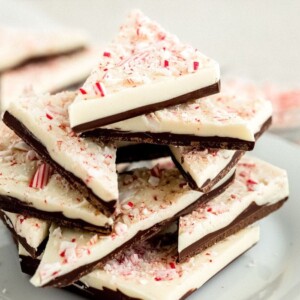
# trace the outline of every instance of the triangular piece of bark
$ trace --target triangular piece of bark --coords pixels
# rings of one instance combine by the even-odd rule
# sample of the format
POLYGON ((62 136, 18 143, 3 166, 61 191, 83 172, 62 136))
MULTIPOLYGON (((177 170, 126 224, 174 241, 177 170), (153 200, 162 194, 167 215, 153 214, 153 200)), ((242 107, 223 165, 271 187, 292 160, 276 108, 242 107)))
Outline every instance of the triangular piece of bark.
POLYGON ((189 45, 180 42, 177 37, 164 30, 161 26, 138 11, 133 11, 121 27, 118 35, 104 50, 99 56, 99 63, 80 90, 75 102, 69 107, 71 127, 78 133, 147 113, 170 106, 219 92, 220 71, 217 63, 189 45))
POLYGON ((66 180, 56 173, 51 171, 51 168, 40 159, 37 154, 9 129, 1 122, 0 129, 1 138, 0 143, 0 208, 10 212, 22 214, 26 216, 30 216, 58 223, 64 226, 75 227, 107 234, 111 231, 113 220, 100 212, 90 204, 82 194, 73 188, 66 180))
POLYGON ((16 102, 12 102, 9 108, 4 114, 3 120, 8 126, 37 152, 43 160, 53 167, 56 171, 85 196, 90 203, 108 215, 111 215, 115 210, 118 197, 118 189, 116 167, 115 163, 116 155, 115 145, 109 144, 98 143, 92 139, 84 139, 79 137, 73 132, 69 126, 67 109, 70 103, 74 100, 75 94, 71 92, 66 92, 52 96, 48 95, 23 97, 16 102))
POLYGON ((287 199, 289 195, 288 179, 286 171, 256 158, 244 157, 238 164, 236 172, 236 177, 232 185, 223 193, 204 205, 201 205, 191 213, 179 219, 179 228, 178 245, 179 259, 184 260, 204 250, 219 241, 264 217, 281 207, 287 199))

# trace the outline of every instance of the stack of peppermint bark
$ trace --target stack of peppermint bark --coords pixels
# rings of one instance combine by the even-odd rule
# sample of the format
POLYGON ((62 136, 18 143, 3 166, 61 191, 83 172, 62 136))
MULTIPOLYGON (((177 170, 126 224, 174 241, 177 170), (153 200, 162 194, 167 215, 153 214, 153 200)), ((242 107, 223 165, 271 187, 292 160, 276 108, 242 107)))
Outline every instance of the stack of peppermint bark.
POLYGON ((118 35, 99 55, 99 62, 79 92, 65 92, 54 95, 36 95, 24 97, 12 102, 4 114, 1 126, 1 160, 0 197, 1 217, 12 233, 18 246, 22 270, 34 276, 29 280, 36 287, 65 287, 92 299, 184 299, 232 261, 259 241, 259 227, 252 224, 281 207, 288 197, 287 172, 259 159, 243 155, 247 151, 252 150, 257 140, 270 124, 272 111, 270 102, 260 98, 249 98, 219 91, 219 68, 217 63, 190 46, 183 43, 138 11, 133 11, 122 26, 118 35), (157 163, 143 161, 156 158, 157 163), (135 169, 131 163, 141 161, 135 169))

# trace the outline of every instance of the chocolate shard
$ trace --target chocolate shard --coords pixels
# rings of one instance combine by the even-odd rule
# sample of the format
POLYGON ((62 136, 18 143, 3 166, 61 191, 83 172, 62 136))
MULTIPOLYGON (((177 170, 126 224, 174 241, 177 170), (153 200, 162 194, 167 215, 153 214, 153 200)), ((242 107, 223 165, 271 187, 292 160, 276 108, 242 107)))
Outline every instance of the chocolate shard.
POLYGON ((22 215, 16 215, 12 217, 14 214, 10 214, 1 210, 0 211, 0 217, 3 222, 12 234, 13 238, 16 242, 21 244, 31 256, 32 258, 36 258, 44 251, 48 238, 48 231, 51 223, 45 221, 33 218, 29 219, 22 215), (21 225, 24 228, 20 229, 21 225))
POLYGON ((196 208, 192 213, 184 216, 179 219, 178 240, 178 253, 179 261, 183 261, 194 255, 203 251, 207 248, 219 241, 263 218, 280 208, 288 198, 289 193, 288 182, 286 171, 258 159, 245 157, 240 160, 237 167, 235 180, 224 193, 216 197, 209 202, 196 208))
POLYGON ((204 251, 208 249, 215 244, 236 233, 250 225, 274 212, 282 207, 282 205, 286 202, 288 198, 287 197, 274 204, 270 205, 259 206, 253 203, 231 223, 225 227, 209 234, 199 240, 193 244, 182 250, 178 255, 178 261, 182 262, 187 260, 195 255, 204 251))
POLYGON ((56 173, 53 173, 50 167, 42 161, 34 151, 8 128, 2 123, 0 123, 0 135, 6 139, 0 141, 0 167, 1 171, 0 182, 0 208, 10 212, 43 219, 49 221, 65 226, 79 228, 93 231, 98 233, 107 234, 111 232, 113 219, 106 216, 90 204, 82 194, 72 188, 66 180, 56 173))
POLYGON ((167 107, 175 105, 219 92, 220 69, 217 63, 190 46, 183 43, 175 36, 166 31, 157 23, 151 20, 138 11, 133 11, 122 25, 117 36, 104 50, 99 57, 99 62, 79 92, 74 102, 69 106, 70 124, 74 131, 81 132, 120 121, 167 107))
POLYGON ((244 151, 219 149, 206 149, 202 151, 194 147, 180 147, 170 146, 172 160, 180 171, 189 184, 192 189, 201 191, 205 193, 209 192, 216 184, 221 184, 223 180, 226 180, 226 177, 231 176, 230 172, 234 172, 236 165, 244 154, 244 151))
POLYGON ((115 211, 118 194, 117 178, 115 161, 116 155, 116 150, 113 144, 107 145, 99 144, 91 139, 84 139, 77 137, 68 125, 67 116, 67 107, 74 98, 75 93, 62 93, 52 96, 47 95, 39 97, 35 96, 20 99, 17 103, 13 102, 8 111, 5 112, 3 118, 4 123, 9 127, 37 152, 43 160, 51 166, 77 190, 82 193, 91 204, 109 217, 115 211), (32 111, 35 112, 33 117, 32 111))

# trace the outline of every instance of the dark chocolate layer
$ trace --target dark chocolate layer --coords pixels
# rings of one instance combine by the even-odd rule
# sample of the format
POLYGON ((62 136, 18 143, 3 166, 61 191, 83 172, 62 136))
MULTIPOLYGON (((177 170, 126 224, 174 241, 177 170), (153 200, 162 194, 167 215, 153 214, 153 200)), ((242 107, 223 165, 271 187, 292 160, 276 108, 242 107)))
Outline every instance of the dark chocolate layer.
POLYGON ((232 235, 246 227, 265 217, 271 213, 277 210, 287 201, 288 197, 287 197, 274 204, 268 205, 259 206, 254 202, 231 223, 225 227, 209 234, 186 248, 179 253, 178 254, 178 258, 179 262, 184 261, 193 256, 201 252, 210 247, 216 243, 232 235))
POLYGON ((157 103, 147 105, 116 114, 82 124, 76 126, 72 128, 75 132, 79 133, 93 130, 97 128, 131 118, 156 111, 170 106, 181 104, 186 102, 218 93, 220 90, 220 82, 211 85, 197 90, 180 96, 157 103))
POLYGON ((76 281, 85 275, 99 267, 103 267, 107 261, 117 257, 126 248, 133 246, 133 245, 149 239, 158 233, 163 229, 176 220, 181 216, 185 215, 193 211, 197 207, 202 204, 203 205, 215 197, 219 195, 225 191, 228 186, 232 183, 234 179, 234 174, 232 177, 219 187, 206 194, 204 194, 198 199, 187 207, 172 217, 161 222, 155 225, 144 231, 140 231, 132 238, 106 256, 99 260, 86 265, 80 267, 72 271, 65 275, 57 277, 44 286, 63 287, 69 285, 76 281))
POLYGON ((18 213, 29 217, 33 217, 56 223, 61 226, 74 228, 73 227, 102 234, 109 234, 112 229, 110 225, 99 227, 101 226, 96 226, 88 223, 80 219, 70 219, 66 217, 60 212, 50 212, 39 210, 23 202, 16 198, 0 195, 0 208, 6 211, 14 213, 18 213))
POLYGON ((193 178, 189 173, 184 170, 180 162, 178 162, 174 155, 173 155, 171 151, 171 156, 174 163, 190 186, 192 190, 198 190, 205 193, 209 192, 221 179, 225 177, 238 162, 244 154, 244 151, 241 151, 237 150, 234 154, 232 158, 229 162, 225 167, 216 177, 212 179, 208 179, 201 187, 199 187, 193 178))
MULTIPOLYGON (((139 143, 149 143, 165 145, 186 146, 195 146, 201 149, 211 148, 248 151, 254 149, 255 142, 251 141, 247 141, 235 138, 212 136, 207 137, 185 134, 178 134, 167 132, 142 132, 122 131, 111 129, 99 128, 83 134, 84 137, 95 137, 101 139, 101 141, 127 141, 139 143)), ((255 141, 265 131, 268 129, 272 122, 271 116, 262 126, 259 132, 255 133, 255 141)))
POLYGON ((21 270, 22 272, 31 276, 33 276, 38 267, 40 260, 39 259, 28 256, 19 255, 21 270))
POLYGON ((48 239, 48 237, 41 243, 37 249, 34 248, 29 245, 24 237, 18 235, 14 228, 14 227, 10 220, 1 209, 0 211, 0 218, 9 230, 11 233, 13 238, 16 243, 20 243, 33 258, 35 258, 39 256, 44 250, 48 239))
POLYGON ((83 180, 74 175, 73 173, 66 170, 54 160, 51 157, 48 151, 44 145, 27 129, 25 125, 7 111, 3 115, 3 122, 10 128, 22 139, 29 145, 39 154, 42 159, 50 165, 63 177, 70 183, 73 188, 81 192, 91 204, 105 214, 109 216, 114 212, 115 208, 116 200, 109 201, 105 201, 96 196, 90 188, 86 186, 83 180))
POLYGON ((142 143, 138 144, 133 144, 117 148, 117 154, 116 163, 120 163, 135 162, 145 160, 151 160, 159 158, 164 157, 170 156, 170 151, 168 146, 163 145, 149 144, 142 143))

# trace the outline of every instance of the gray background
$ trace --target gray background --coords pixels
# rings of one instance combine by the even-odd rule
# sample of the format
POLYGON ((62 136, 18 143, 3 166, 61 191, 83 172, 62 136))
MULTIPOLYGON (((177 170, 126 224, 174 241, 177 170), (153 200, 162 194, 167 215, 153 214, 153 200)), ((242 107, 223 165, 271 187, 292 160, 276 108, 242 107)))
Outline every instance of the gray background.
POLYGON ((22 26, 34 26, 45 27, 59 24, 73 28, 82 28, 87 30, 92 36, 95 41, 103 43, 110 40, 117 31, 119 25, 128 11, 133 8, 139 8, 152 18, 157 20, 167 29, 176 34, 183 40, 197 47, 206 54, 214 58, 220 63, 223 72, 261 80, 270 80, 294 85, 300 82, 300 36, 299 32, 300 26, 300 1, 294 0, 250 0, 246 1, 236 0, 164 0, 158 1, 138 0, 40 0, 0 0, 0 6, 3 2, 8 9, 0 11, 0 23, 7 23, 18 24, 22 26))

